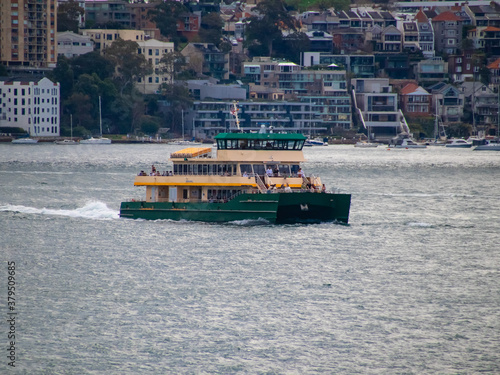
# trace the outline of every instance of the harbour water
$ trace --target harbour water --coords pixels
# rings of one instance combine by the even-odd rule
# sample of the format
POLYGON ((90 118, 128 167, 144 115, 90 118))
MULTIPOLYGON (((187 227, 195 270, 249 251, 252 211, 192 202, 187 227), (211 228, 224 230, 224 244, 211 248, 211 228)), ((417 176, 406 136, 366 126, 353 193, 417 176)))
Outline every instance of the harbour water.
POLYGON ((0 374, 10 369, 20 374, 215 374, 259 373, 274 374, 500 374, 500 154, 438 147, 416 150, 359 149, 348 145, 306 148, 305 172, 321 176, 326 185, 352 194, 350 224, 271 225, 261 222, 239 222, 224 224, 119 219, 118 212, 121 200, 143 197, 144 190, 133 187, 133 176, 155 164, 160 171, 168 168, 167 157, 179 146, 147 145, 72 146, 0 144, 0 271, 2 328, 0 347, 8 349, 7 262, 15 262, 16 300, 15 370, 8 365, 7 350, 0 357, 0 374))

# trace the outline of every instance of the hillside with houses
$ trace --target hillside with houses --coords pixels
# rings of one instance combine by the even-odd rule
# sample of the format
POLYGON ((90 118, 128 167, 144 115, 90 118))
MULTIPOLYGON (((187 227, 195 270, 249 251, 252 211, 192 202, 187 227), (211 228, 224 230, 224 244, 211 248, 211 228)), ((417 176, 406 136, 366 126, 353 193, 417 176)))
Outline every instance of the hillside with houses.
POLYGON ((304 5, 297 1, 267 0, 242 2, 205 2, 93 0, 18 0, 1 4, 0 91, 0 132, 25 131, 33 136, 52 137, 68 135, 71 122, 75 136, 84 137, 97 132, 101 121, 104 133, 175 137, 186 136, 209 141, 218 133, 234 127, 233 102, 238 101, 240 127, 257 131, 264 123, 277 129, 317 135, 353 138, 362 133, 372 140, 387 141, 402 132, 411 132, 416 138, 434 138, 437 124, 449 136, 458 137, 498 135, 500 70, 500 2, 488 1, 376 2, 359 5, 340 0, 304 5))

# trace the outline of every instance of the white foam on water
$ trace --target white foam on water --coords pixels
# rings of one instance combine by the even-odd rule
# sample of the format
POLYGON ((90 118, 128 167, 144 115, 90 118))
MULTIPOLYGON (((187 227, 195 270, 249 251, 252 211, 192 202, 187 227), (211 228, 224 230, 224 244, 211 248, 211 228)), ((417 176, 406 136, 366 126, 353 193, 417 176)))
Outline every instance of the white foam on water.
POLYGON ((6 205, 0 206, 0 212, 13 212, 29 214, 53 215, 79 218, 96 219, 115 219, 119 218, 119 211, 108 208, 104 202, 93 201, 88 203, 81 207, 72 210, 64 209, 54 209, 29 207, 21 205, 6 205))

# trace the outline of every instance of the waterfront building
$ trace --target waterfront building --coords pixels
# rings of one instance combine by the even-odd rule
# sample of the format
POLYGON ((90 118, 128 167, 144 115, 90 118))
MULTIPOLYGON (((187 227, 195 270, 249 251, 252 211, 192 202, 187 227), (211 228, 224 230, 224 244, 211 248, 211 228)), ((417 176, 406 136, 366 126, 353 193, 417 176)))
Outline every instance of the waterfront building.
POLYGON ((302 65, 305 67, 309 67, 317 65, 322 65, 327 66, 333 64, 337 65, 340 68, 346 70, 348 74, 352 74, 354 77, 365 78, 375 78, 375 59, 374 55, 339 55, 320 52, 303 52, 301 57, 302 59, 302 65))
POLYGON ((290 101, 297 101, 309 104, 307 111, 311 112, 311 116, 293 119, 297 127, 308 129, 316 126, 323 127, 329 130, 338 127, 346 130, 351 128, 351 98, 347 86, 346 70, 337 70, 333 68, 320 70, 314 70, 304 69, 300 66, 292 62, 276 61, 267 58, 256 58, 251 62, 243 64, 244 79, 250 83, 251 92, 265 92, 277 98, 283 98, 290 101), (259 90, 256 85, 264 89, 259 90))
POLYGON ((0 82, 0 127, 15 127, 22 128, 32 136, 49 136, 54 137, 60 135, 60 84, 53 82, 47 78, 36 79, 30 78, 10 78, 0 82))
POLYGON ((404 130, 408 132, 403 114, 398 108, 398 94, 393 92, 391 87, 387 78, 375 78, 371 79, 355 78, 351 82, 355 99, 355 109, 361 117, 361 121, 364 127, 369 133, 370 139, 385 140, 389 140, 404 130))
POLYGON ((445 82, 440 82, 427 88, 427 89, 433 96, 432 104, 434 105, 434 113, 440 116, 444 124, 460 122, 463 115, 464 105, 464 98, 465 96, 463 92, 457 88, 445 82), (437 102, 437 108, 435 107, 437 102))
POLYGON ((91 38, 95 45, 95 49, 101 53, 104 49, 112 44, 115 40, 120 39, 128 41, 142 42, 147 39, 145 35, 144 31, 140 30, 120 29, 85 29, 87 30, 82 30, 82 34, 91 38))
POLYGON ((186 62, 194 71, 200 75, 210 76, 222 80, 227 80, 229 77, 229 54, 221 51, 212 43, 190 43, 180 52, 186 58, 186 62))

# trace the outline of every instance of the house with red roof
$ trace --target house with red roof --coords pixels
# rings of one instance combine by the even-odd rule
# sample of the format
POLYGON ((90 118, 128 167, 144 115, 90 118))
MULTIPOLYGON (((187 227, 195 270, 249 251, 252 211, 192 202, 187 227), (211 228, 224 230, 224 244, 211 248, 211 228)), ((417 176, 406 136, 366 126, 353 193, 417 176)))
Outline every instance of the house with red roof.
POLYGON ((434 30, 435 50, 444 52, 448 54, 456 54, 461 47, 462 41, 462 34, 463 20, 452 12, 450 11, 445 11, 432 18, 431 22, 434 30))
POLYGON ((431 105, 432 95, 428 92, 422 87, 414 83, 409 83, 400 90, 399 97, 400 108, 405 115, 410 116, 418 117, 427 116, 431 116, 431 105))

